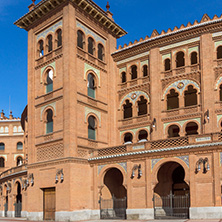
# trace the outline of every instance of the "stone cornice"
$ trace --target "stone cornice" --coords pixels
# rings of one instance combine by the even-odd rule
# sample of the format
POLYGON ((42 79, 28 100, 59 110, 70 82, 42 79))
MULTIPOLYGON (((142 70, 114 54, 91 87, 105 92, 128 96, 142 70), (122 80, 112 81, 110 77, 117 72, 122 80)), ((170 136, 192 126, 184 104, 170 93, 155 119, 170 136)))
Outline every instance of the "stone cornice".
POLYGON ((221 146, 222 144, 222 142, 213 142, 215 143, 197 144, 193 145, 189 145, 177 147, 173 147, 157 149, 148 150, 144 150, 132 152, 128 152, 124 153, 109 155, 96 157, 90 158, 88 160, 89 162, 94 161, 102 160, 107 159, 117 158, 121 158, 129 156, 136 156, 140 155, 151 154, 167 152, 180 151, 192 149, 198 148, 209 147, 221 146))
POLYGON ((42 0, 41 2, 34 6, 35 7, 14 23, 17 26, 26 30, 29 30, 30 27, 40 19, 52 11, 56 8, 64 3, 68 3, 70 2, 74 4, 75 6, 79 7, 92 17, 112 33, 112 35, 118 38, 126 34, 126 31, 116 24, 112 19, 108 17, 107 13, 94 3, 93 1, 89 0, 42 0))

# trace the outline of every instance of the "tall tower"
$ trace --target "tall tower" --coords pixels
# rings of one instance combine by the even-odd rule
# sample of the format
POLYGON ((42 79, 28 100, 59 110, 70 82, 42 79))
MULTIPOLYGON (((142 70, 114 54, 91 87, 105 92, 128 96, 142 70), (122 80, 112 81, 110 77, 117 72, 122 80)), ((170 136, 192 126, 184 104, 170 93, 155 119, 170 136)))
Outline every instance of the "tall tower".
POLYGON ((30 218, 37 219, 53 219, 60 220, 65 219, 69 220, 78 214, 80 219, 86 219, 91 218, 92 210, 98 208, 97 197, 93 196, 93 190, 98 188, 93 185, 93 172, 88 163, 87 159, 95 148, 107 147, 115 145, 117 139, 116 102, 116 67, 111 55, 116 50, 116 39, 127 33, 115 23, 108 5, 106 12, 90 0, 43 0, 35 5, 35 0, 29 7, 29 12, 14 23, 18 26, 28 31, 28 161, 29 167, 28 171, 34 175, 35 183, 26 193, 33 198, 28 198, 26 207, 30 218), (56 214, 50 214, 48 209, 47 202, 51 203, 56 210, 56 214))

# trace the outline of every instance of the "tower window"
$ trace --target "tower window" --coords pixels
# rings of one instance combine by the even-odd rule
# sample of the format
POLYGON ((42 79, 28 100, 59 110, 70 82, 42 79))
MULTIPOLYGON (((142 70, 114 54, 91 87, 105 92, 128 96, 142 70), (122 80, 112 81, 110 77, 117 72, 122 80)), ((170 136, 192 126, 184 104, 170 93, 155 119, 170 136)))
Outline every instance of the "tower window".
POLYGON ((165 71, 169 71, 171 68, 170 60, 168 57, 166 60, 165 58, 164 65, 164 69, 165 71))
POLYGON ((104 58, 104 48, 102 44, 98 44, 98 59, 102 60, 103 62, 104 58))
POLYGON ((77 46, 83 49, 84 47, 84 33, 82 31, 78 30, 77 33, 77 46))
POLYGON ((192 52, 191 55, 191 65, 197 64, 197 52, 192 52))
POLYGON ((48 52, 51 52, 52 50, 52 35, 50 35, 47 37, 48 45, 48 52))
POLYGON ((126 72, 122 72, 121 75, 122 84, 123 83, 127 82, 126 81, 126 72))
POLYGON ((176 67, 181 67, 185 65, 184 53, 181 51, 177 53, 176 58, 176 67))
POLYGON ((52 133, 53 131, 53 111, 50 109, 49 108, 46 112, 46 133, 52 133))
POLYGON ((38 45, 39 49, 38 48, 39 52, 39 57, 43 56, 44 54, 44 44, 43 40, 40 40, 38 45))
POLYGON ((124 111, 124 119, 131 118, 132 116, 132 103, 129 102, 129 100, 126 100, 126 104, 123 105, 124 111))
POLYGON ((92 98, 95 98, 95 91, 96 87, 95 86, 95 82, 94 75, 91 74, 91 72, 88 76, 88 81, 87 86, 88 92, 88 96, 92 98))
POLYGON ((17 150, 23 150, 23 143, 22 142, 18 142, 17 145, 17 150))
POLYGON ((145 65, 143 67, 143 77, 149 76, 148 75, 148 67, 149 66, 145 65))
POLYGON ((46 82, 46 93, 48 93, 52 91, 53 91, 53 70, 51 69, 47 71, 46 82))
POLYGON ((131 67, 131 78, 132 80, 137 78, 137 67, 138 66, 134 65, 132 66, 131 67))
POLYGON ((21 166, 23 163, 23 158, 22 157, 18 157, 16 162, 17 166, 21 166))
POLYGON ((88 139, 96 140, 96 120, 94 116, 89 116, 88 121, 88 139))
POLYGON ((5 167, 5 159, 2 157, 0 157, 0 167, 5 167))
POLYGON ((188 90, 185 91, 185 107, 190 106, 197 105, 197 90, 192 87, 194 86, 190 85, 188 86, 188 90))
POLYGON ((138 116, 147 114, 147 100, 143 98, 145 97, 141 96, 140 99, 141 100, 137 102, 138 104, 138 116))
POLYGON ((177 92, 176 93, 174 89, 171 89, 169 94, 167 96, 167 110, 169 110, 179 108, 179 97, 178 99, 179 94, 177 92))
POLYGON ((0 143, 0 150, 5 150, 5 144, 4 143, 0 143))
POLYGON ((222 46, 219 46, 217 49, 217 59, 221 59, 222 57, 222 46))
POLYGON ((57 32, 57 47, 63 46, 62 45, 62 31, 60 28, 57 32))
POLYGON ((95 44, 93 39, 90 37, 88 39, 88 52, 89 54, 94 55, 94 44, 95 44))
POLYGON ((186 133, 186 135, 194 135, 198 134, 198 133, 197 129, 198 131, 198 126, 195 122, 191 122, 187 124, 185 129, 186 133))

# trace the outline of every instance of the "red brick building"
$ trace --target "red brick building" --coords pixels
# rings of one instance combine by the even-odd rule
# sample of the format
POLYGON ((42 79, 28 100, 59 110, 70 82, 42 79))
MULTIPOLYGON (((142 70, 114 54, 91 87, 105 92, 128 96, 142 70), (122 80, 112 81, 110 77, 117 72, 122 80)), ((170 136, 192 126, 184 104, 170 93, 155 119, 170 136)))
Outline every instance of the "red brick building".
POLYGON ((222 140, 221 131, 222 111, 221 107, 222 97, 222 18, 215 17, 211 19, 205 14, 201 21, 158 33, 155 29, 151 36, 116 49, 116 40, 127 33, 114 22, 108 4, 106 12, 90 0, 44 0, 37 4, 29 5, 30 11, 14 23, 18 26, 28 31, 28 106, 22 114, 22 123, 25 134, 25 146, 28 159, 26 164, 0 179, 1 186, 2 214, 7 215, 23 216, 33 220, 53 219, 69 221, 104 218, 150 219, 154 218, 222 218, 221 196, 222 173, 222 140), (13 204, 18 202, 18 195, 22 204, 22 210, 17 203, 16 210, 13 204))

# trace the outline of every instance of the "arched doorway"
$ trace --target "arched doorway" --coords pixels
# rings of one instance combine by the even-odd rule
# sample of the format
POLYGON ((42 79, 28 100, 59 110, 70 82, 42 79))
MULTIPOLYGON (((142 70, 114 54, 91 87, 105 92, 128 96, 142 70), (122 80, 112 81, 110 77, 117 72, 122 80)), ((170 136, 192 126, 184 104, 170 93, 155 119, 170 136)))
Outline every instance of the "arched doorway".
POLYGON ((189 194, 189 188, 188 184, 184 180, 185 176, 185 172, 183 167, 179 163, 171 161, 173 162, 168 162, 162 165, 159 170, 157 175, 158 183, 154 189, 154 213, 155 218, 159 219, 163 218, 189 218, 189 209, 190 205, 189 194))
POLYGON ((125 187, 123 185, 123 175, 119 169, 115 168, 111 168, 105 173, 104 177, 103 182, 104 185, 101 191, 100 202, 100 218, 103 219, 126 219, 127 198, 127 191, 125 187))
POLYGON ((7 216, 8 212, 8 196, 9 190, 7 185, 5 185, 4 188, 5 203, 4 204, 4 216, 7 217, 8 215, 7 216))
POLYGON ((17 184, 17 192, 15 206, 15 217, 21 217, 22 205, 22 197, 21 190, 21 186, 19 182, 15 183, 17 184))

